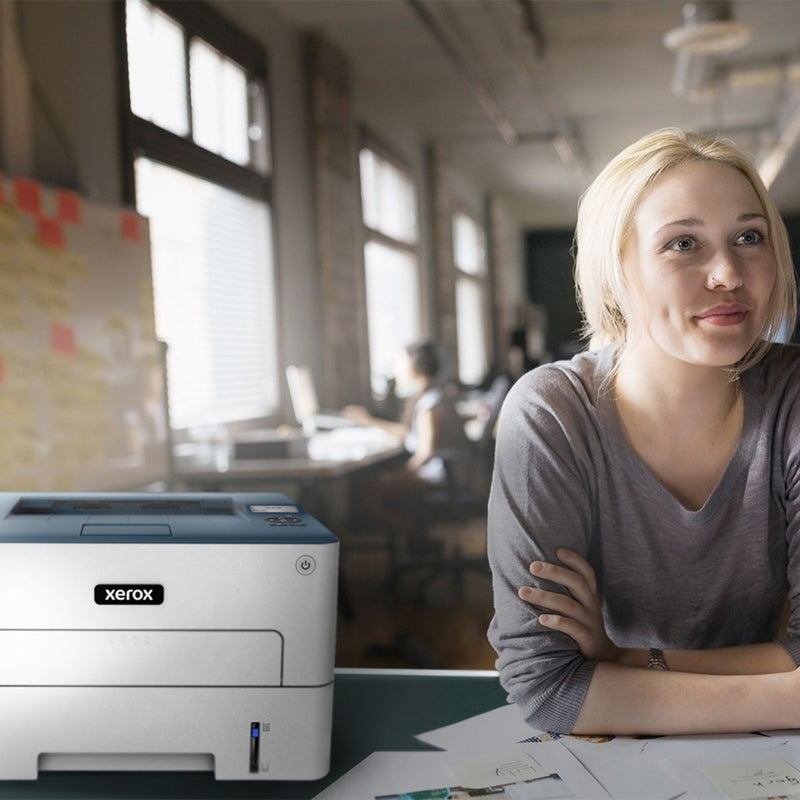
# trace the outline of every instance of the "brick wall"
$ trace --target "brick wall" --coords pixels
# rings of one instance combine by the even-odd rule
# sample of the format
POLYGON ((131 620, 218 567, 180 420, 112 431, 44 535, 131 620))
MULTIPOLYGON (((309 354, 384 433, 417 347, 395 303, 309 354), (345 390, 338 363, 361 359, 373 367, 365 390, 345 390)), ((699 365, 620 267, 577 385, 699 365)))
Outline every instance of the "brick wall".
POLYGON ((433 243, 433 282, 434 290, 433 317, 433 334, 445 352, 450 353, 454 359, 457 352, 457 336, 455 294, 455 273, 452 224, 453 202, 451 187, 451 169, 440 147, 434 145, 428 148, 428 166, 430 178, 433 243))
POLYGON ((316 231, 308 233, 316 237, 319 287, 322 318, 322 383, 318 392, 325 406, 336 407, 362 400, 368 384, 368 359, 366 335, 363 258, 361 232, 358 163, 358 138, 352 100, 350 67, 346 58, 331 44, 315 33, 307 40, 307 63, 310 94, 315 193, 316 231))

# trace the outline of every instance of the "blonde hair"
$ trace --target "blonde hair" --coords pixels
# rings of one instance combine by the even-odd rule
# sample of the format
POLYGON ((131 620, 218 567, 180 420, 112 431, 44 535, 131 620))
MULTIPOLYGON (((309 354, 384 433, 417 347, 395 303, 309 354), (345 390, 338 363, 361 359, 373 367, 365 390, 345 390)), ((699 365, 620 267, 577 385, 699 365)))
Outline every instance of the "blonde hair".
POLYGON ((629 146, 608 163, 580 199, 574 245, 576 286, 578 302, 584 321, 583 331, 593 347, 605 344, 625 345, 627 333, 627 321, 618 301, 622 294, 623 283, 622 252, 632 228, 634 215, 643 194, 661 174, 673 167, 689 162, 712 162, 734 167, 746 177, 756 193, 768 222, 768 238, 777 263, 777 276, 768 305, 767 318, 758 340, 734 369, 737 375, 760 360, 781 332, 793 329, 797 310, 795 276, 785 225, 754 165, 744 153, 728 140, 708 137, 674 128, 667 128, 650 134, 629 146))

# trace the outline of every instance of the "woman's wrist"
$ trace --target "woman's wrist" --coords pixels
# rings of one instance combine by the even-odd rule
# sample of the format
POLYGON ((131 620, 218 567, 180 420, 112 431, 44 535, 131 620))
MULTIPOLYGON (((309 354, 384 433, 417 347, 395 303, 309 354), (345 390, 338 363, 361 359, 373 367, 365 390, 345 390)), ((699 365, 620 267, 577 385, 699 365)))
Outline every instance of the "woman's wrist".
POLYGON ((647 668, 650 657, 650 650, 638 648, 617 648, 618 655, 617 659, 617 663, 624 666, 643 668, 647 668))

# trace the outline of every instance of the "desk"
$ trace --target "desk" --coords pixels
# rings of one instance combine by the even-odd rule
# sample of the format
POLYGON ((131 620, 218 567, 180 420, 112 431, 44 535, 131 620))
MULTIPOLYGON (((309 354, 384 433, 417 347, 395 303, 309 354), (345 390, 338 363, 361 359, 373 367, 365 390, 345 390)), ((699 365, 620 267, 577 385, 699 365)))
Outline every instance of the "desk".
POLYGON ((348 481, 357 474, 373 468, 383 468, 404 457, 405 451, 401 441, 376 428, 344 428, 339 430, 314 435, 308 439, 308 456, 264 459, 243 459, 232 461, 213 453, 207 453, 205 458, 195 455, 176 457, 172 488, 181 491, 232 491, 285 489, 288 484, 298 485, 301 496, 294 498, 335 532, 337 524, 346 521, 350 509, 337 508, 337 502, 347 495, 346 491, 333 491, 342 488, 341 481, 348 481))
MULTIPOLYGON (((301 457, 283 457, 263 459, 242 459, 230 461, 211 451, 204 458, 196 453, 176 458, 175 480, 202 491, 211 486, 235 484, 256 480, 263 482, 293 480, 328 479, 345 476, 355 471, 380 464, 404 453, 402 442, 376 429, 345 429, 315 434, 307 441, 308 455, 301 457)), ((205 449, 201 445, 197 450, 205 449)))
POLYGON ((0 798, 44 798, 54 800, 61 798, 110 800, 148 798, 225 798, 277 798, 281 800, 300 800, 313 797, 375 750, 432 750, 413 736, 504 705, 506 695, 494 673, 480 672, 351 669, 336 671, 335 679, 331 769, 326 779, 309 782, 218 782, 208 773, 43 773, 36 782, 0 782, 0 798))

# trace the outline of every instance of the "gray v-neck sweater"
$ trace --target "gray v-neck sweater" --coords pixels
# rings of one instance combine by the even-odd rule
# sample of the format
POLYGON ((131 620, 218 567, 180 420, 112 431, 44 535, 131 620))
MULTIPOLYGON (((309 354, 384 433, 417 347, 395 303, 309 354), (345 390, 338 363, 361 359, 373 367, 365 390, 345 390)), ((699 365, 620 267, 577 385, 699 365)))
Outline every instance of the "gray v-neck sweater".
POLYGON ((788 589, 791 605, 789 637, 781 642, 800 666, 800 347, 776 345, 762 362, 743 375, 744 417, 742 436, 717 487, 700 510, 688 511, 652 474, 626 442, 608 380, 614 352, 609 348, 534 369, 514 384, 501 413, 488 519, 488 546, 496 610, 489 631, 502 684, 532 726, 542 730, 568 732, 574 725, 596 664, 584 659, 572 639, 538 625, 535 609, 517 597, 519 586, 536 584, 528 568, 534 559, 556 562, 555 548, 566 546, 585 556, 596 570, 608 636, 620 647, 698 649, 771 641, 788 589))

